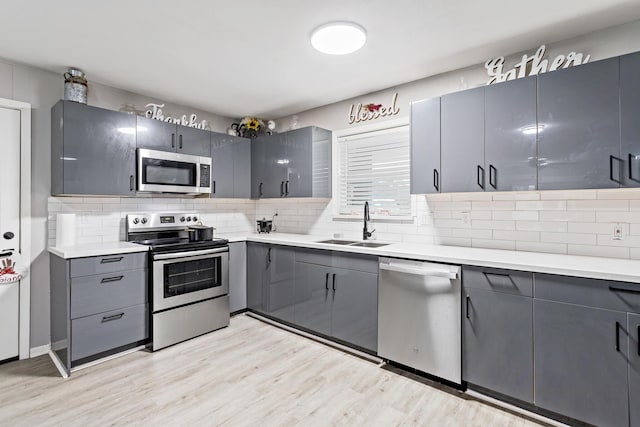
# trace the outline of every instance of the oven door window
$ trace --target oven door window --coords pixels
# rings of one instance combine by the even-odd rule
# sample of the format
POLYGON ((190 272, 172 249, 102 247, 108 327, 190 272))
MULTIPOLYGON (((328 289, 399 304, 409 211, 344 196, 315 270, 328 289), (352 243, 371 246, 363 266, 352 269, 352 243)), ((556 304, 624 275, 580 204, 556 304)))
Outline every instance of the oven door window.
POLYGON ((148 158, 142 158, 142 178, 143 184, 173 185, 178 186, 192 187, 196 186, 197 178, 197 165, 194 163, 182 162, 167 160, 148 158))
POLYGON ((169 298, 190 293, 222 286, 222 281, 221 266, 222 261, 220 257, 213 257, 202 259, 165 264, 164 269, 164 298, 169 298))

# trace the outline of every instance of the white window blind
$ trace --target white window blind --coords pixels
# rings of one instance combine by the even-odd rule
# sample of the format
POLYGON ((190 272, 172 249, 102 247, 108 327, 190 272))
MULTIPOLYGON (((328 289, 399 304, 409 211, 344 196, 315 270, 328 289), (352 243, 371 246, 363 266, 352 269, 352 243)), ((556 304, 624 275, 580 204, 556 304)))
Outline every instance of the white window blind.
POLYGON ((362 215, 364 202, 369 201, 371 215, 393 217, 407 217, 411 215, 409 125, 384 130, 340 137, 338 141, 340 158, 339 179, 339 215, 362 215))

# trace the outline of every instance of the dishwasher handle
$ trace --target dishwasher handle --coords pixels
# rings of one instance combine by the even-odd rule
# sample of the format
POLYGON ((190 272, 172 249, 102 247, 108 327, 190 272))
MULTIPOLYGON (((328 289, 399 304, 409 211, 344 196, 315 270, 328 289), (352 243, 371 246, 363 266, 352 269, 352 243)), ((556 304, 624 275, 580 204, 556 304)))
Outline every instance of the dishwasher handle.
POLYGON ((404 265, 393 263, 380 263, 379 268, 383 270, 415 275, 446 278, 452 280, 456 280, 458 276, 459 267, 455 267, 453 272, 450 270, 436 269, 432 267, 424 267, 412 265, 404 265))

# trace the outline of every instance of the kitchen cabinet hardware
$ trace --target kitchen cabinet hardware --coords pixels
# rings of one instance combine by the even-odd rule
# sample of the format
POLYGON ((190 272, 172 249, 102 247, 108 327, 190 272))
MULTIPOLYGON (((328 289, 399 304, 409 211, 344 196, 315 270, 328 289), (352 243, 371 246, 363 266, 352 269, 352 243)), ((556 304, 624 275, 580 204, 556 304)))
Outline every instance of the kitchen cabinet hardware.
POLYGON ((179 143, 178 147, 179 149, 183 149, 183 136, 181 133, 179 136, 179 143))
MULTIPOLYGON (((611 180, 621 185, 621 181, 620 177, 617 179, 614 178, 614 173, 613 166, 614 160, 618 162, 620 167, 623 163, 622 159, 612 155, 610 155, 609 167, 610 173, 610 180, 611 180)), ((618 175, 619 177, 620 175, 620 170, 619 168, 618 175)))
POLYGON ((640 182, 640 180, 636 178, 633 177, 633 162, 636 158, 635 154, 629 153, 628 156, 628 176, 629 180, 637 182, 640 182))
POLYGON ((620 352, 620 323, 616 321, 615 324, 615 333, 616 337, 615 346, 615 350, 618 352, 620 352))
POLYGON ((102 321, 103 323, 115 320, 119 320, 126 314, 123 312, 113 315, 107 316, 102 317, 102 321))
POLYGON ((465 308, 466 318, 469 319, 470 319, 469 307, 470 305, 470 297, 467 293, 465 301, 465 305, 466 304, 465 308))
POLYGON ((637 353, 639 357, 640 355, 640 324, 639 324, 635 327, 637 327, 637 353))
POLYGON ((130 175, 130 180, 129 178, 130 186, 130 190, 133 191, 135 190, 135 184, 134 175, 130 175))
POLYGON ((272 261, 271 255, 272 249, 273 248, 269 247, 267 253, 267 261, 269 265, 272 261))
POLYGON ((433 171, 433 185, 437 192, 439 191, 439 174, 436 168, 433 171))
POLYGON ((261 182, 260 181, 259 188, 259 197, 262 197, 263 195, 263 184, 265 183, 261 182))
POLYGON ((103 278, 101 279, 101 283, 108 283, 120 281, 125 277, 122 275, 118 276, 103 278))
POLYGON ((289 195, 289 180, 287 180, 285 186, 285 195, 289 195))
POLYGON ((282 198, 285 194, 284 189, 284 181, 281 181, 280 188, 280 195, 282 198))
POLYGON ((215 194, 216 192, 216 181, 214 180, 212 184, 213 184, 212 187, 212 194, 215 194))
POLYGON ((171 148, 174 148, 175 150, 175 133, 172 133, 171 136, 171 148))
POLYGON ((3 234, 3 238, 6 240, 10 240, 14 238, 15 236, 15 234, 14 233, 9 231, 10 232, 6 232, 3 234))
POLYGON ((493 165, 489 165, 489 182, 492 188, 497 189, 496 181, 497 177, 497 170, 493 165))
POLYGON ((336 273, 333 273, 333 275, 332 288, 335 293, 336 290, 336 273))
POLYGON ((477 165, 477 182, 478 186, 484 190, 485 186, 484 187, 485 177, 485 172, 484 168, 480 165, 477 165))
POLYGON ((640 289, 630 289, 617 287, 613 286, 609 286, 609 290, 614 292, 629 293, 636 294, 640 294, 640 289))
POLYGON ((329 288, 328 282, 329 276, 329 274, 331 273, 326 273, 325 282, 325 288, 328 292, 329 288))
POLYGON ((113 263, 122 261, 124 257, 120 256, 121 257, 106 258, 102 258, 100 261, 101 264, 113 263))

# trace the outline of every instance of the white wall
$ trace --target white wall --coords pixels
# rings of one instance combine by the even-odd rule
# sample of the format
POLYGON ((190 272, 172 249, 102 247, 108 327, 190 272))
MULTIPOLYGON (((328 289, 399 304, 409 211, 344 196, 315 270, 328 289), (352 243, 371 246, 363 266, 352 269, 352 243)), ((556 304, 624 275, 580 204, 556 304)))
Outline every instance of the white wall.
MULTIPOLYGON (((384 240, 432 243, 529 251, 640 259, 640 190, 554 191, 519 193, 467 193, 412 197, 416 212, 415 221, 395 222, 373 221, 372 227, 377 229, 377 237, 384 240), (615 223, 622 224, 623 240, 612 240, 612 230, 615 223)), ((442 74, 304 112, 295 115, 298 126, 316 125, 336 131, 365 129, 371 122, 355 125, 348 124, 348 112, 351 103, 390 103, 392 95, 398 91, 399 115, 375 120, 377 123, 409 117, 409 102, 486 84, 488 77, 483 63, 471 67, 442 74)), ((276 211, 280 231, 301 232, 329 235, 336 233, 354 237, 361 236, 362 222, 333 219, 335 199, 308 203, 303 200, 259 200, 257 206, 256 217, 270 217, 276 211)), ((640 50, 640 20, 547 46, 547 55, 552 59, 557 55, 576 51, 591 55, 593 61, 640 50)), ((523 53, 533 54, 538 46, 533 44, 528 51, 507 57, 505 71, 519 62, 523 53)), ((294 120, 294 116, 277 119, 279 130, 289 130, 294 120)), ((334 182, 338 175, 334 169, 334 182)))

